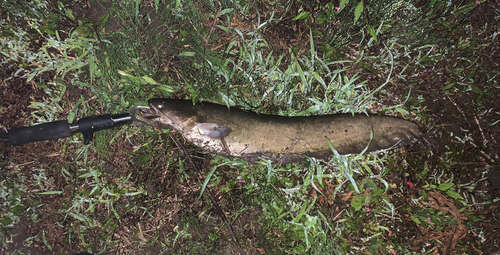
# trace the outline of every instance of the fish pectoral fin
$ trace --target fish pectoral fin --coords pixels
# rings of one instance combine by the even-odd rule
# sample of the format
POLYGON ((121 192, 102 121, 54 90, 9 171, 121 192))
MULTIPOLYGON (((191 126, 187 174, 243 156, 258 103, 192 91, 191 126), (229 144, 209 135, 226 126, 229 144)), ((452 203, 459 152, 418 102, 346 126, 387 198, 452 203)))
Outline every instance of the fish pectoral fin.
POLYGON ((231 131, 228 127, 217 125, 219 124, 213 123, 197 123, 194 128, 198 129, 202 134, 211 138, 216 139, 220 139, 225 137, 228 136, 231 131))

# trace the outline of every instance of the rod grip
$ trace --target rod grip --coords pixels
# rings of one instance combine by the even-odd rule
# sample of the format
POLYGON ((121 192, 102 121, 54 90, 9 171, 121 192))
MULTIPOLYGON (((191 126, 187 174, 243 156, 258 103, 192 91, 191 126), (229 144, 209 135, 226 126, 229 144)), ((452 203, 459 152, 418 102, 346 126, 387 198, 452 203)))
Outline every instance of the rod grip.
POLYGON ((112 118, 110 114, 105 115, 91 116, 80 119, 77 123, 79 130, 82 134, 84 138, 84 144, 86 145, 90 143, 93 137, 94 132, 115 127, 118 124, 112 118))
POLYGON ((73 135, 73 133, 70 129, 70 124, 66 120, 58 121, 36 125, 28 127, 15 127, 10 129, 7 134, 7 138, 12 145, 16 146, 32 142, 57 139, 68 137, 73 135))

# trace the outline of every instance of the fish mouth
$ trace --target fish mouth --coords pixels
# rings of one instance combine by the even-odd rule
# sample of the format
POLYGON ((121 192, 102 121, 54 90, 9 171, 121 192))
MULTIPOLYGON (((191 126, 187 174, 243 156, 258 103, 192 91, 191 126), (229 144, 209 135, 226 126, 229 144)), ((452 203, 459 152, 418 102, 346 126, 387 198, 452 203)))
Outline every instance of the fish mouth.
POLYGON ((151 119, 153 119, 160 116, 157 113, 150 108, 152 107, 142 106, 135 106, 133 107, 132 107, 129 113, 130 119, 132 123, 139 126, 143 126, 149 124, 151 119), (140 114, 136 115, 138 111, 140 114))
POLYGON ((160 112, 156 109, 153 107, 139 106, 135 106, 137 107, 133 107, 130 113, 130 114, 132 118, 133 122, 140 126, 148 124, 151 124, 151 121, 159 117, 160 117, 160 112), (139 114, 135 115, 138 110, 139 114))
POLYGON ((146 119, 153 119, 158 117, 161 115, 151 112, 141 112, 141 116, 146 119))
POLYGON ((140 114, 141 117, 148 120, 154 119, 160 117, 160 112, 157 108, 153 106, 154 107, 150 107, 149 111, 141 111, 140 114))

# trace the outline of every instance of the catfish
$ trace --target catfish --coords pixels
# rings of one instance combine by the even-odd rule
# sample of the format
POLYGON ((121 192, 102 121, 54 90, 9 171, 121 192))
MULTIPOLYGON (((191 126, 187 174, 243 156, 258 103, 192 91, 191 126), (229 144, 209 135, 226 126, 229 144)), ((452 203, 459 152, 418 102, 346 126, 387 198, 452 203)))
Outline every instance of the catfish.
POLYGON ((338 114, 314 116, 300 116, 294 117, 260 114, 222 105, 205 102, 194 104, 189 100, 155 98, 148 101, 150 112, 144 115, 143 120, 151 125, 166 129, 173 129, 181 134, 186 140, 208 152, 231 157, 240 157, 252 163, 260 158, 285 164, 302 161, 305 156, 321 159, 326 159, 333 154, 329 141, 339 154, 348 154, 377 151, 390 148, 396 145, 404 146, 420 140, 429 148, 436 147, 436 142, 421 130, 417 124, 397 117, 369 114, 338 114))

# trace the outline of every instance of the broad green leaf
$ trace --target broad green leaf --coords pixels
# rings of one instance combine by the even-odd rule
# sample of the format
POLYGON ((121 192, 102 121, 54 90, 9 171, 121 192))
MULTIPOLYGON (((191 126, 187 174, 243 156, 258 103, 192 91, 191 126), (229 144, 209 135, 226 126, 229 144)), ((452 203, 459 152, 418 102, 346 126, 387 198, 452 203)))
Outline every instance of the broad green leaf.
POLYGON ((118 70, 118 73, 123 76, 129 77, 133 77, 133 76, 129 74, 124 71, 120 70, 118 70))
POLYGON ((310 113, 319 111, 320 110, 320 106, 316 105, 310 107, 304 111, 297 113, 296 116, 306 116, 310 113))
POLYGON ((453 186, 453 184, 445 183, 441 183, 438 187, 439 190, 444 191, 445 191, 449 189, 453 186))
POLYGON ((303 12, 302 12, 298 15, 291 20, 299 20, 304 19, 309 16, 310 12, 305 11, 303 12))
POLYGON ((299 245, 299 246, 293 248, 293 252, 297 254, 304 253, 304 252, 306 249, 307 248, 303 245, 299 245))
POLYGON ((143 80, 150 84, 155 84, 156 86, 157 82, 155 80, 147 76, 143 76, 143 78, 142 76, 143 80))
POLYGON ((463 197, 458 193, 454 191, 450 190, 445 192, 447 193, 446 194, 451 197, 457 199, 463 199, 463 197))
POLYGON ((300 79, 301 77, 302 86, 302 90, 306 89, 308 83, 306 78, 305 75, 305 74, 298 61, 296 60, 294 64, 297 69, 297 74, 298 72, 300 79))
POLYGON ((75 21, 75 16, 74 18, 73 11, 70 9, 66 9, 66 14, 71 20, 75 21))
POLYGON ((421 221, 417 218, 419 217, 411 216, 411 219, 416 223, 420 225, 421 225, 421 221))
POLYGON ((4 225, 8 225, 12 223, 14 221, 11 218, 7 217, 0 217, 0 224, 4 225))
POLYGON ((86 178, 91 177, 95 174, 91 173, 86 173, 77 177, 80 178, 86 178))
POLYGON ((20 213, 24 212, 25 211, 25 207, 21 205, 17 205, 13 207, 12 207, 10 211, 14 214, 17 215, 20 213))
POLYGON ((455 85, 456 85, 456 82, 450 82, 449 84, 445 86, 443 90, 448 90, 455 85))
POLYGON ((321 76, 316 72, 314 72, 312 73, 314 78, 326 89, 327 89, 326 83, 325 82, 321 76))
POLYGON ((408 113, 408 111, 400 107, 396 106, 395 108, 397 111, 403 115, 407 115, 408 113))
POLYGON ((340 10, 344 9, 344 8, 349 2, 349 0, 341 0, 339 6, 340 10))
POLYGON ((163 93, 170 93, 175 92, 175 89, 174 89, 170 86, 162 84, 161 85, 159 88, 162 92, 163 93))
POLYGON ((301 209, 299 213, 293 220, 293 222, 297 223, 302 217, 302 216, 307 208, 307 202, 304 202, 301 207, 301 209))
POLYGON ((477 86, 472 85, 470 86, 472 90, 473 91, 479 94, 483 94, 484 92, 477 86))
POLYGON ((195 52, 183 52, 178 55, 180 57, 190 57, 195 56, 195 52))
POLYGON ((353 200, 352 202, 351 200, 351 206, 357 211, 359 211, 361 209, 362 205, 362 204, 353 200))
POLYGON ((227 8, 223 10, 222 10, 219 15, 220 16, 222 16, 228 13, 232 13, 234 9, 235 8, 227 8))
POLYGON ((377 38, 377 34, 374 28, 372 27, 374 26, 368 25, 368 32, 373 38, 376 42, 378 41, 377 38))
POLYGON ((226 32, 230 32, 228 31, 232 30, 227 27, 222 26, 220 25, 216 25, 217 27, 225 31, 226 32))
POLYGON ((69 212, 71 213, 67 214, 73 217, 78 220, 83 221, 81 222, 86 222, 88 221, 88 217, 87 219, 84 215, 76 214, 69 212))
POLYGON ((354 23, 357 22, 360 17, 362 12, 363 12, 364 7, 363 5, 363 1, 360 1, 355 9, 355 14, 354 23))

